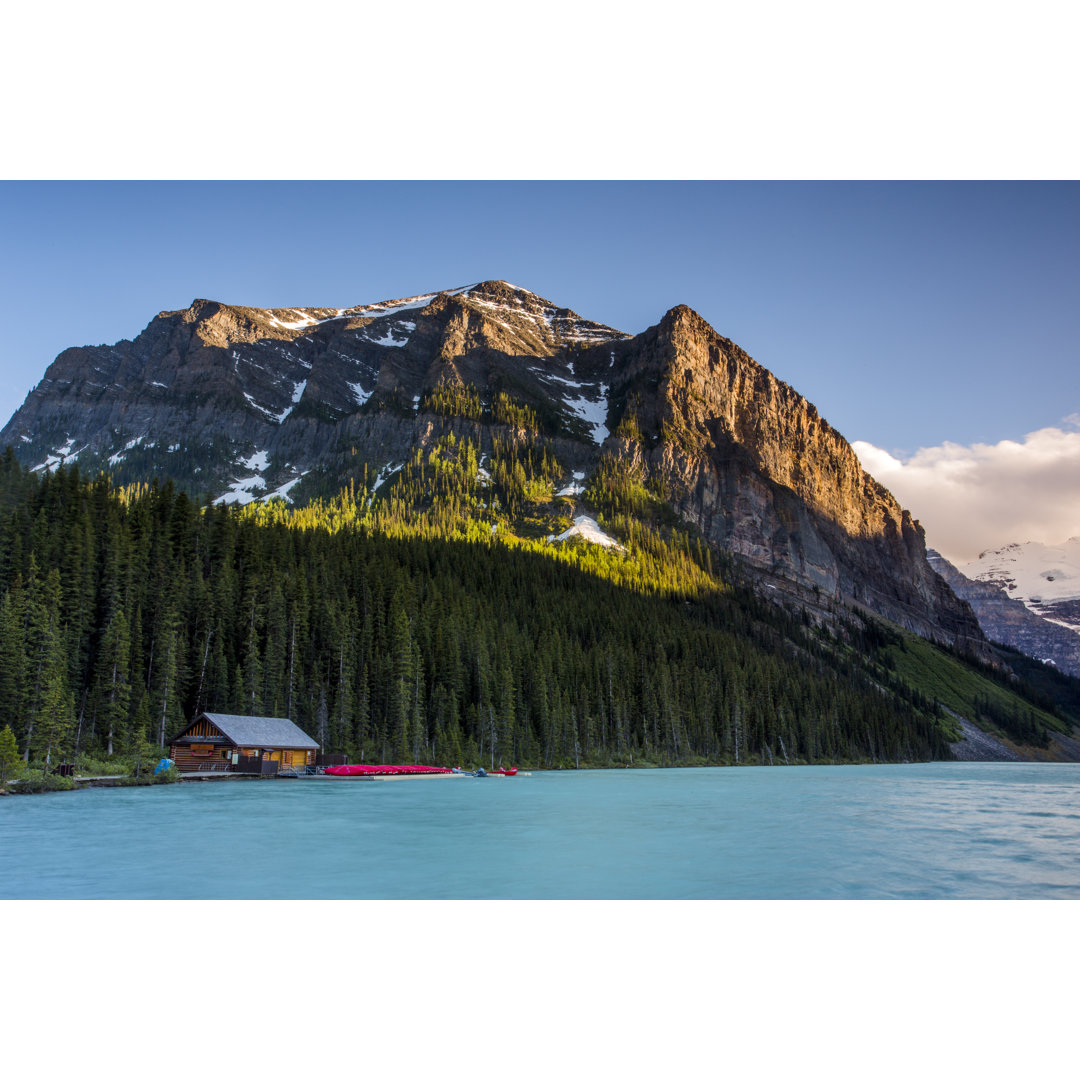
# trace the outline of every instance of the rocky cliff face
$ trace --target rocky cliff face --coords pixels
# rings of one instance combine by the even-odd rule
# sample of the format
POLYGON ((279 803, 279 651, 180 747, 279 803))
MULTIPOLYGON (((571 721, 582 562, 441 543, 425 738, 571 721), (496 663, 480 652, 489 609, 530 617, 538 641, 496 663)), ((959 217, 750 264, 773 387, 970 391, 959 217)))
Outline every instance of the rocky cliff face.
POLYGON ((0 434, 0 445, 13 444, 21 461, 36 469, 76 460, 84 471, 109 470, 117 484, 166 475, 190 490, 232 501, 292 493, 292 485, 346 453, 376 471, 406 455, 424 421, 418 408, 425 393, 442 382, 472 383, 486 392, 502 387, 560 414, 567 438, 590 438, 594 428, 582 418, 595 409, 596 387, 578 387, 565 360, 566 350, 627 337, 504 282, 488 282, 474 287, 345 309, 251 309, 196 299, 187 310, 160 313, 134 341, 65 350, 0 434))
POLYGON ((1003 643, 1039 660, 1052 662, 1060 671, 1080 677, 1080 633, 1031 610, 1020 600, 1011 598, 1004 582, 994 579, 985 581, 969 579, 947 560, 931 549, 927 552, 930 565, 946 582, 958 597, 970 605, 987 637, 993 641, 1003 643))
POLYGON ((273 495, 300 500, 350 478, 382 483, 411 450, 455 426, 490 444, 491 424, 437 415, 428 407, 431 391, 447 385, 474 389, 485 402, 501 391, 535 411, 542 421, 545 443, 575 491, 606 454, 622 470, 665 494, 674 509, 719 548, 733 552, 762 573, 813 595, 873 610, 922 634, 980 650, 986 645, 974 617, 926 562, 923 530, 861 466, 847 442, 818 415, 814 407, 685 307, 674 308, 654 327, 632 338, 504 282, 485 284, 348 309, 252 309, 199 300, 183 311, 161 313, 135 341, 64 351, 0 434, 0 445, 13 443, 21 460, 37 469, 76 459, 83 470, 107 469, 119 483, 166 475, 192 492, 238 502, 273 495))
POLYGON ((926 565, 924 531, 882 486, 865 473, 848 443, 820 417, 814 407, 685 306, 669 312, 658 326, 619 346, 623 379, 613 384, 626 421, 619 430, 640 429, 641 458, 650 472, 661 477, 679 513, 696 523, 712 542, 739 555, 754 566, 840 601, 862 605, 926 636, 939 637, 982 651, 982 636, 971 612, 926 565))

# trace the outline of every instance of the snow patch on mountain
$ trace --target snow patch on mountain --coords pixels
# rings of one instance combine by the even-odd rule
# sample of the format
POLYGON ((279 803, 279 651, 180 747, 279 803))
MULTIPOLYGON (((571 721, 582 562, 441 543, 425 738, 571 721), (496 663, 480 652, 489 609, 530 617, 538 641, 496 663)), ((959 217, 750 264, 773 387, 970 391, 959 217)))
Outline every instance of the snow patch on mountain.
POLYGON ((572 473, 573 482, 557 492, 557 496, 569 496, 571 497, 582 494, 585 490, 582 482, 585 476, 584 472, 576 471, 572 473))
POLYGON ((373 495, 383 483, 404 467, 404 463, 395 465, 389 463, 380 469, 372 488, 373 495))
POLYGON ((289 330, 304 329, 317 325, 323 320, 318 320, 298 309, 287 309, 301 315, 300 321, 289 322, 279 318, 271 311, 269 317, 270 324, 289 330))
POLYGON ((624 548, 612 537, 603 531, 596 520, 586 515, 580 515, 575 517, 573 526, 557 536, 550 536, 549 540, 553 542, 562 542, 575 537, 580 537, 589 542, 619 550, 624 548))
POLYGON ((407 344, 416 326, 415 322, 404 321, 393 323, 382 329, 381 336, 374 336, 375 326, 369 326, 358 332, 363 339, 377 345, 388 347, 402 347, 407 344))
MULTIPOLYGON (((536 294, 507 282, 498 282, 513 291, 511 297, 498 299, 471 295, 471 290, 466 291, 469 302, 492 313, 502 313, 527 319, 559 341, 586 344, 628 337, 623 333, 583 319, 566 309, 557 307, 536 294)), ((514 331, 515 327, 491 313, 490 318, 508 330, 514 331)))
POLYGON ((440 294, 431 293, 399 301, 383 302, 350 310, 349 314, 344 317, 355 318, 380 318, 405 311, 425 308, 440 294))
POLYGON ((257 473, 261 473, 265 471, 269 464, 269 453, 264 450, 254 453, 246 459, 241 462, 245 469, 257 473))
POLYGON ((117 465, 124 460, 126 452, 140 445, 146 437, 141 435, 129 440, 122 449, 109 457, 108 462, 112 465, 117 465))
POLYGON ((609 386, 601 383, 598 388, 600 401, 593 401, 585 396, 575 398, 565 397, 565 404, 581 419, 592 428, 591 434, 594 442, 601 445, 610 434, 606 424, 608 408, 608 396, 609 386))
POLYGON ((85 445, 78 450, 74 450, 74 438, 68 437, 66 442, 61 446, 53 450, 45 460, 30 470, 34 472, 48 470, 65 463, 66 459, 75 457, 87 447, 85 445))
POLYGON ((347 384, 354 397, 356 403, 358 407, 363 406, 370 398, 374 390, 365 390, 363 385, 359 382, 347 384))
POLYGON ((232 503, 243 505, 260 498, 259 492, 267 486, 263 477, 255 475, 238 478, 233 481, 228 491, 214 500, 214 505, 222 505, 232 503))
POLYGON ((590 384, 568 379, 549 371, 533 368, 541 376, 566 388, 560 395, 565 406, 590 427, 593 441, 599 445, 605 441, 610 433, 606 425, 608 406, 609 383, 590 384), (573 397, 567 392, 571 390, 575 392, 573 397))
POLYGON ((261 493, 266 487, 266 481, 260 474, 269 467, 269 452, 265 450, 258 450, 237 463, 251 474, 236 478, 231 484, 228 491, 214 500, 215 505, 234 503, 243 505, 261 498, 261 493))
POLYGON ((282 485, 273 491, 263 496, 263 501, 267 501, 274 498, 281 498, 288 502, 292 502, 290 491, 307 475, 307 471, 301 473, 293 479, 282 485))

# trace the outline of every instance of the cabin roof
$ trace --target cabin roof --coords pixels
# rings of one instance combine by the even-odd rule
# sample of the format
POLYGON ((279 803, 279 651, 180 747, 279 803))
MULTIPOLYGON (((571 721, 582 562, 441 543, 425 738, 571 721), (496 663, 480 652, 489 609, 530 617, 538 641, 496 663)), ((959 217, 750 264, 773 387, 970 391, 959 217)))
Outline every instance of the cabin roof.
POLYGON ((206 717, 236 746, 276 749, 319 749, 319 744, 289 719, 277 717, 261 717, 211 713, 201 713, 196 720, 206 717))

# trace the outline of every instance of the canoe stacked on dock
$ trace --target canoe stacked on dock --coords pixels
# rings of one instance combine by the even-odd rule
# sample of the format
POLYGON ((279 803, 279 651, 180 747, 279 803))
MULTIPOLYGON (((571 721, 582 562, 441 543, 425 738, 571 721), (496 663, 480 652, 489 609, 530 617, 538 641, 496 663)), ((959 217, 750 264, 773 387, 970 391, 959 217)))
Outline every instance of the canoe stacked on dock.
POLYGON ((499 776, 515 776, 518 771, 517 767, 488 771, 479 768, 476 772, 466 772, 461 769, 456 769, 417 765, 370 765, 359 764, 327 767, 324 772, 326 776, 341 778, 359 778, 436 775, 499 776))
POLYGON ((331 766, 325 769, 325 775, 342 777, 357 776, 387 776, 410 775, 449 774, 454 771, 449 768, 415 765, 368 765, 358 764, 354 765, 331 766))

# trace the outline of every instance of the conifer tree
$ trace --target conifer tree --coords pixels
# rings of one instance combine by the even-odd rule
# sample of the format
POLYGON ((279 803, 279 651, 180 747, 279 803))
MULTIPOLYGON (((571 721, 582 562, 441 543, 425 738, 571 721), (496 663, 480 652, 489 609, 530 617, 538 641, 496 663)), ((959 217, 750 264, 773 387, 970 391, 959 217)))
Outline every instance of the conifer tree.
POLYGON ((246 641, 242 673, 243 713, 254 716, 263 714, 261 691, 262 687, 262 665, 257 632, 252 618, 246 641))
POLYGON ((179 696, 177 684, 179 633, 173 618, 162 619, 160 644, 161 652, 152 686, 155 728, 154 740, 160 748, 164 748, 168 732, 178 727, 181 714, 178 702, 179 696))
POLYGON ((18 767, 19 759, 18 744, 10 724, 5 724, 0 731, 0 788, 18 767))
POLYGON ((66 688, 66 671, 59 668, 50 673, 35 724, 37 746, 42 754, 42 770, 44 775, 51 764, 53 752, 62 754, 70 748, 73 739, 75 726, 75 695, 66 688))
POLYGON ((131 758, 134 768, 134 774, 138 779, 142 770, 156 756, 158 749, 147 737, 151 721, 148 695, 142 694, 127 731, 125 746, 125 752, 131 758))
POLYGON ((70 720, 74 724, 74 706, 68 683, 68 665, 63 632, 60 623, 61 586, 59 570, 51 569, 42 583, 37 576, 36 561, 32 553, 25 610, 27 686, 28 691, 24 699, 26 725, 24 760, 28 762, 34 746, 45 746, 47 754, 71 733, 66 729, 68 700, 72 699, 70 720))
POLYGON ((123 732, 128 716, 128 705, 131 691, 130 678, 130 637, 127 621, 122 610, 118 610, 107 627, 99 656, 98 675, 95 696, 98 711, 105 734, 107 755, 113 755, 115 740, 123 740, 123 732))
POLYGON ((408 617, 400 597, 397 597, 390 619, 390 637, 389 641, 391 673, 387 707, 387 733, 395 754, 402 760, 407 760, 410 752, 410 705, 413 677, 412 667, 413 659, 412 641, 408 617))
POLYGON ((21 622, 22 593, 21 581, 17 578, 13 587, 5 592, 0 600, 0 720, 7 724, 18 723, 24 712, 26 654, 24 644, 24 631, 21 622))

